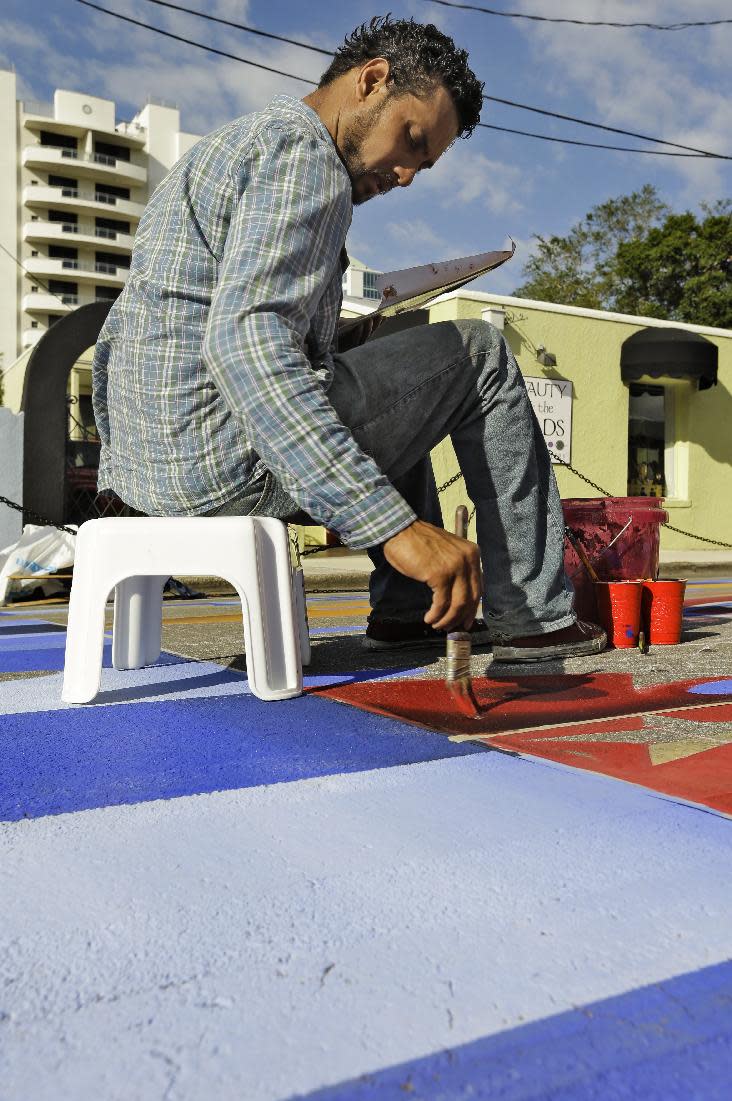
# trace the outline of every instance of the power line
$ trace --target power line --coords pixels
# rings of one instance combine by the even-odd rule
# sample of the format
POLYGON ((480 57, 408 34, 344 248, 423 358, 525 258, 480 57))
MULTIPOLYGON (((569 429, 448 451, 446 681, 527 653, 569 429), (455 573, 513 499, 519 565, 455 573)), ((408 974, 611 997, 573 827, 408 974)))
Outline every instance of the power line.
POLYGON ((630 152, 639 154, 686 158, 709 159, 710 155, 703 153, 680 153, 671 151, 639 149, 632 147, 621 147, 599 143, 594 143, 562 138, 498 126, 493 124, 487 124, 480 122, 478 127, 530 137, 546 141, 601 149, 630 152))
POLYGON ((208 21, 220 24, 258 36, 276 40, 318 53, 329 57, 333 56, 334 51, 312 45, 298 40, 268 32, 243 24, 238 23, 172 3, 167 0, 146 0, 156 5, 199 17, 208 21))
POLYGON ((474 11, 493 16, 554 24, 569 24, 581 26, 615 28, 638 28, 659 31, 675 31, 703 27, 710 27, 728 24, 732 24, 732 18, 722 18, 714 20, 687 21, 668 24, 660 24, 649 22, 632 22, 587 20, 565 17, 552 17, 516 12, 505 11, 472 4, 456 2, 456 0, 426 0, 426 2, 433 3, 452 8, 474 11))
POLYGON ((68 303, 63 302, 63 299, 56 293, 51 291, 50 288, 28 270, 18 258, 0 243, 0 249, 18 265, 29 278, 32 282, 36 284, 47 293, 53 297, 57 298, 68 310, 68 303))
MULTIPOLYGON (((162 29, 125 15, 110 10, 88 0, 76 1, 95 10, 207 52, 301 82, 316 86, 317 82, 216 48, 162 29)), ((694 156, 718 159, 732 160, 732 157, 702 150, 595 123, 505 99, 484 95, 483 99, 588 126, 690 151, 686 153, 666 153, 667 156, 694 156)), ((653 151, 559 138, 479 122, 479 127, 565 144, 608 150, 649 154, 653 151)), ((165 2, 165 6, 173 7, 188 14, 201 16, 202 13, 165 2)), ((310 45, 291 39, 282 39, 288 43, 311 49, 310 45)), ((243 25, 231 24, 239 29, 245 29, 243 25)))
POLYGON ((237 61, 259 69, 315 86, 316 82, 261 63, 244 58, 195 41, 162 29, 125 15, 109 10, 87 0, 76 0, 85 6, 132 24, 155 32, 172 39, 204 50, 225 58, 237 61))
POLYGON ((529 111, 535 113, 622 135, 628 136, 658 144, 663 144, 711 158, 717 159, 732 160, 732 156, 707 151, 662 139, 657 139, 637 132, 633 132, 603 124, 586 120, 509 100, 484 94, 483 99, 489 101, 529 111))
MULTIPOLYGON (((4 245, 0 244, 0 249, 24 271, 31 281, 39 286, 47 293, 58 300, 64 306, 67 311, 70 311, 70 306, 57 294, 51 291, 50 288, 30 272, 16 256, 7 249, 4 245)), ((0 372, 0 383, 7 376, 14 367, 16 367, 22 358, 22 355, 6 368, 0 372)))
MULTIPOLYGON (((732 159, 697 148, 633 132, 523 104, 513 101, 483 94, 484 101, 497 103, 576 123, 582 125, 628 136, 658 144, 663 144, 686 151, 722 159, 732 159)), ((313 46, 300 40, 271 34, 252 27, 202 13, 183 5, 175 4, 167 0, 146 0, 149 2, 250 33, 276 39, 301 48, 312 50, 327 56, 333 56, 333 51, 313 46)), ((604 148, 635 152, 639 150, 576 141, 571 142, 567 144, 584 145, 594 148, 604 148)), ((543 138, 544 136, 518 130, 501 129, 505 131, 532 137, 543 138)), ((546 138, 546 140, 563 140, 546 138)))

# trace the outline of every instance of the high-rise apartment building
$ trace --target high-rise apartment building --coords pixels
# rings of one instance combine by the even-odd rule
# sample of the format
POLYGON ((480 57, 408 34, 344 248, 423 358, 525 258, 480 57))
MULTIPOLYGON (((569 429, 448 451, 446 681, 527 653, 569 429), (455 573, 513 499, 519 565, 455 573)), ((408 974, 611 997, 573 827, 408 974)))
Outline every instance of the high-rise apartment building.
POLYGON ((349 266, 342 278, 343 293, 345 298, 360 300, 373 304, 377 303, 381 298, 381 294, 376 286, 376 277, 382 273, 372 269, 356 258, 351 258, 349 266))
POLYGON ((0 70, 0 242, 7 251, 0 251, 0 374, 4 374, 4 402, 18 408, 24 370, 7 370, 65 313, 89 302, 117 298, 128 274, 134 234, 150 194, 174 163, 197 141, 199 136, 181 132, 178 109, 150 99, 129 123, 116 121, 115 102, 84 93, 56 90, 52 105, 17 100, 15 73, 0 70))

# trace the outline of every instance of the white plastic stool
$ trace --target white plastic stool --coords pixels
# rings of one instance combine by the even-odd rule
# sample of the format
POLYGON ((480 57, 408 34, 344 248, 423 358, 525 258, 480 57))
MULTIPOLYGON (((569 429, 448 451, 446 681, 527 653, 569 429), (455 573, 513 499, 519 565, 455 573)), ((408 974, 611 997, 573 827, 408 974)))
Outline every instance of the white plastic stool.
POLYGON ((270 517, 213 517, 149 518, 140 517, 95 519, 80 525, 76 542, 74 573, 69 608, 62 700, 71 703, 88 703, 99 693, 103 652, 105 604, 114 588, 113 664, 115 669, 138 669, 156 662, 161 652, 162 594, 166 579, 173 574, 219 576, 231 582, 241 599, 248 679, 252 693, 264 700, 282 700, 302 693, 302 665, 310 662, 310 652, 302 571, 291 568, 286 525, 270 517))

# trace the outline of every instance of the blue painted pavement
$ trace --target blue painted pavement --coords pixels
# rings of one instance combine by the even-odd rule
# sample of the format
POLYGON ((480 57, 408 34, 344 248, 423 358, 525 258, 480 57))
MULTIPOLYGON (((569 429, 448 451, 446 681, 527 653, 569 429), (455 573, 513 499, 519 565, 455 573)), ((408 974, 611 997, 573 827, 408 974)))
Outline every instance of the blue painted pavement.
POLYGON ((732 1091, 732 963, 723 963, 579 1008, 457 1047, 298 1097, 297 1101, 389 1101, 403 1096, 441 1101, 530 1101, 541 1097, 549 1101, 729 1101, 732 1091))

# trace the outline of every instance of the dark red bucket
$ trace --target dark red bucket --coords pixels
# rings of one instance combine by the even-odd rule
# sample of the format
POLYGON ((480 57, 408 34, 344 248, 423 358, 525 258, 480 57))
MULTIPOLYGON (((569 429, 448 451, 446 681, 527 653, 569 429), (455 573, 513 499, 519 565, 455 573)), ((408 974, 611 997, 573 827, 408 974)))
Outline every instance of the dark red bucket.
MULTIPOLYGON (((567 499, 562 502, 565 524, 575 532, 600 580, 617 581, 657 577, 659 563, 660 525, 669 520, 661 498, 633 497, 610 497, 590 499, 567 499)), ((598 613, 593 583, 568 540, 565 544, 564 567, 575 589, 575 605, 579 618, 597 622, 598 613)))

